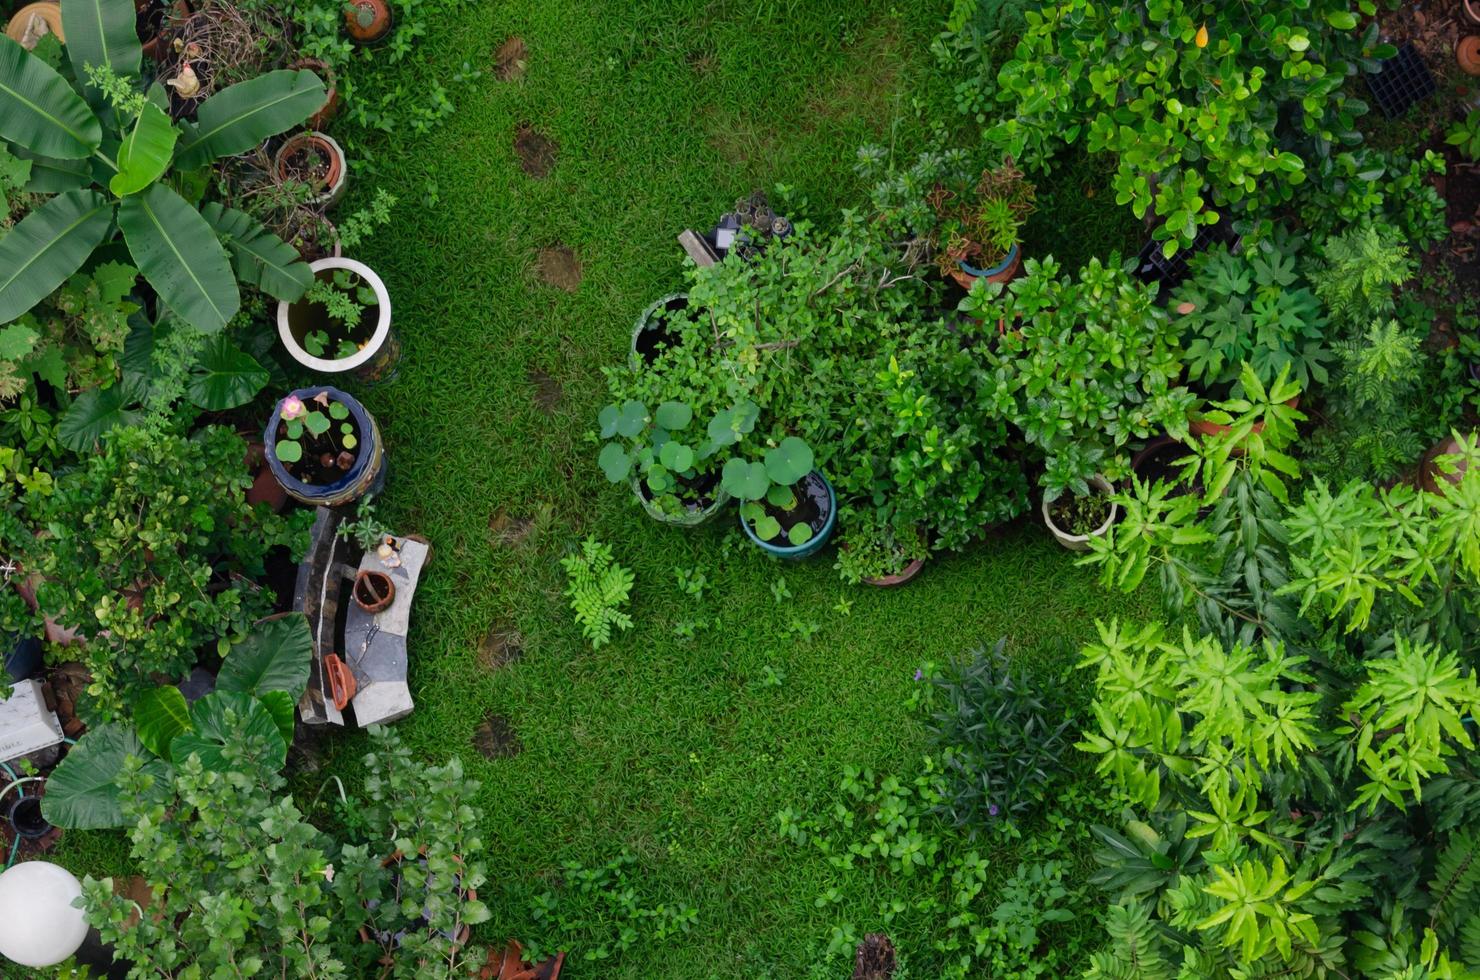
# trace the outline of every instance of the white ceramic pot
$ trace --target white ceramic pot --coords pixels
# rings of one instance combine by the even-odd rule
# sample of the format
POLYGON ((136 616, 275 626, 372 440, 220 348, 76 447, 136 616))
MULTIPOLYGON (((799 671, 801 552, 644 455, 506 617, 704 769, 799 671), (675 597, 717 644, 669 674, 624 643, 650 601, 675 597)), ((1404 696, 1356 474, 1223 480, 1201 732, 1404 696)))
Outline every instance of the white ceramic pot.
POLYGON ((354 356, 338 359, 327 359, 314 356, 303 347, 299 337, 308 331, 306 325, 293 323, 292 309, 297 304, 280 301, 277 313, 277 320, 280 340, 294 360, 301 365, 314 371, 333 374, 360 369, 376 358, 391 338, 391 300, 386 286, 377 274, 367 266, 355 260, 341 257, 328 257, 311 262, 310 269, 317 275, 322 271, 344 269, 358 275, 376 293, 378 317, 374 331, 369 341, 354 356))
MULTIPOLYGON (((1118 517, 1118 504, 1113 504, 1107 520, 1099 527, 1087 535, 1070 534, 1056 526, 1050 515, 1050 502, 1045 498, 1041 505, 1041 511, 1044 522, 1060 545, 1070 550, 1083 552, 1091 549, 1089 543, 1092 538, 1100 537, 1107 533, 1118 517)), ((1094 475, 1088 482, 1094 488, 1107 495, 1114 492, 1114 486, 1100 475, 1094 475)))

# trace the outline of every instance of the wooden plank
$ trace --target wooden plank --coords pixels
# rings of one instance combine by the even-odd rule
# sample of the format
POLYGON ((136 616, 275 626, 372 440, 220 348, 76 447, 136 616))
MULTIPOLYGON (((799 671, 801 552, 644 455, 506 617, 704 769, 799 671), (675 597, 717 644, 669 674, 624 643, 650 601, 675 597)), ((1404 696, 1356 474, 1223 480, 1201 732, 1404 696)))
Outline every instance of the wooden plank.
POLYGON ((299 703, 299 716, 307 725, 344 724, 343 716, 327 694, 328 687, 322 666, 322 656, 339 652, 339 637, 336 631, 338 610, 343 581, 342 565, 349 560, 349 544, 338 536, 337 531, 344 518, 343 514, 331 508, 318 507, 311 531, 311 543, 309 552, 299 566, 293 602, 294 609, 305 613, 310 624, 313 643, 313 655, 308 686, 299 703))
POLYGON ((719 256, 707 240, 702 236, 690 229, 685 229, 678 237, 678 241, 690 258, 701 268, 711 267, 718 263, 719 256))

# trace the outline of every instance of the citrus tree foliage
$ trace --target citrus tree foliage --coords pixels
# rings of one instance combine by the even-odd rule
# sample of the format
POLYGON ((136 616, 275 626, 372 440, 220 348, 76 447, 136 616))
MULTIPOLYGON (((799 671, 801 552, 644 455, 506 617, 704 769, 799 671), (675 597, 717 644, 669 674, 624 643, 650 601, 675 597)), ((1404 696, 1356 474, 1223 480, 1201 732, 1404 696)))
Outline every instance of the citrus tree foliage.
POLYGON ((490 914, 473 893, 485 882, 471 801, 478 784, 464 779, 456 758, 441 768, 417 764, 392 732, 372 727, 376 750, 365 757, 367 799, 345 809, 332 825, 353 842, 338 839, 308 821, 291 796, 280 795, 285 781, 273 770, 252 764, 252 735, 244 732, 224 749, 236 765, 225 771, 208 771, 195 754, 179 764, 164 786, 133 757, 120 773, 124 811, 131 824, 131 855, 149 883, 150 899, 142 914, 131 898, 114 895, 111 880, 84 880, 86 918, 131 966, 129 978, 261 976, 338 979, 377 976, 432 978, 466 976, 479 957, 457 938, 490 914))
POLYGON ((1129 520, 1086 560, 1101 565, 1107 581, 1128 586, 1159 565, 1176 626, 1100 624, 1100 638, 1083 651, 1082 666, 1096 673, 1095 721, 1080 746, 1098 756, 1097 768, 1129 801, 1124 828, 1095 828, 1103 844, 1099 882, 1114 895, 1106 924, 1111 943, 1094 961, 1093 977, 1360 976, 1413 979, 1469 976, 1480 964, 1480 855, 1471 817, 1480 801, 1480 769, 1473 761, 1480 688, 1474 671, 1480 566, 1480 449, 1469 439, 1435 494, 1400 485, 1383 492, 1357 481, 1335 492, 1317 480, 1297 499, 1286 490, 1288 420, 1272 414, 1260 435, 1249 430, 1257 408, 1242 419, 1242 454, 1225 438, 1188 464, 1188 473, 1204 475, 1208 493, 1169 498, 1165 483, 1124 494, 1129 520))

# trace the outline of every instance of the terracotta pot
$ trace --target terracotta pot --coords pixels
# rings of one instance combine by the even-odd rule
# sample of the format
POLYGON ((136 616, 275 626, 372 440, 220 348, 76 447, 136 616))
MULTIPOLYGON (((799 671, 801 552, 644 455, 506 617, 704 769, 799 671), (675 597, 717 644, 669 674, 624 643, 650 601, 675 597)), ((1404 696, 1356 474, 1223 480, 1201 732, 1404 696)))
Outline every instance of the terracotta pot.
MULTIPOLYGON (((1090 551, 1090 539, 1104 536, 1118 518, 1119 508, 1118 504, 1112 504, 1110 513, 1104 524, 1087 534, 1072 534, 1057 526, 1052 519, 1050 508, 1052 503, 1045 497, 1041 504, 1041 512, 1044 522, 1060 545, 1072 551, 1090 551)), ((1102 494, 1107 495, 1114 493, 1114 486, 1102 476, 1095 475, 1088 481, 1091 486, 1102 494)))
POLYGON ((170 38, 169 26, 173 22, 182 22, 190 16, 192 8, 186 0, 174 0, 170 3, 163 0, 140 0, 134 5, 139 19, 138 31, 144 56, 154 62, 161 62, 169 52, 168 46, 170 38), (152 26, 144 19, 150 11, 164 9, 160 12, 161 22, 156 28, 152 26))
POLYGON ((6 35, 30 51, 42 37, 47 33, 55 34, 59 42, 66 43, 61 18, 60 4, 51 0, 29 4, 18 9, 9 21, 6 30, 6 35))
POLYGON ((372 569, 358 571, 353 583, 352 594, 355 604, 368 613, 378 613, 390 607, 395 597, 395 585, 390 576, 383 572, 372 569))
POLYGON ((1466 466, 1462 461, 1453 473, 1447 473, 1440 469, 1437 463, 1439 457, 1457 455, 1460 451, 1460 445, 1456 437, 1450 436, 1437 443, 1426 452, 1419 466, 1419 486, 1430 493, 1438 494, 1448 487, 1458 485, 1466 472, 1466 466))
POLYGON ((1456 48, 1456 58, 1460 68, 1466 73, 1472 76, 1480 76, 1480 35, 1473 34, 1462 38, 1456 48))
POLYGON ((964 263, 959 263, 960 268, 951 271, 951 276, 963 289, 970 290, 974 282, 979 278, 984 278, 989 282, 1009 282, 1016 277, 1022 266, 1022 253, 1019 245, 1014 245, 1005 258, 996 265, 986 269, 977 269, 964 263))
POLYGON ((249 505, 264 503, 268 504, 274 512, 279 512, 286 504, 289 497, 273 475, 265 459, 265 445, 260 442, 253 442, 248 445, 248 450, 245 465, 249 473, 253 475, 253 485, 246 490, 245 497, 249 505))
POLYGON ((895 587, 902 585, 910 581, 918 574, 925 564, 925 559, 921 558, 912 561, 908 564, 898 573, 892 575, 863 579, 864 583, 872 586, 884 588, 895 587))
MULTIPOLYGON (((1192 420, 1189 424, 1190 433, 1200 437, 1219 435, 1228 431, 1231 427, 1227 425, 1200 420, 1192 420)), ((1260 434, 1264 429, 1264 424, 1261 420, 1253 425, 1252 434, 1260 434)), ((1298 396, 1284 403, 1291 408, 1298 408, 1300 401, 1298 396)))
POLYGON ((285 140, 274 156, 274 174, 281 183, 291 179, 291 161, 294 156, 307 150, 317 151, 327 162, 327 171, 323 179, 323 190, 311 202, 329 209, 342 197, 346 187, 347 163, 344 152, 337 142, 325 134, 315 131, 299 132, 285 140))
POLYGON ((322 130, 337 115, 341 102, 337 87, 337 77, 329 64, 317 58, 303 57, 288 65, 289 69, 313 71, 325 83, 327 94, 323 106, 308 119, 305 125, 312 130, 322 130))
POLYGON ((345 6, 344 15, 346 32, 352 41, 358 45, 367 46, 375 44, 385 39, 389 34, 393 25, 393 19, 391 11, 385 0, 351 0, 345 6))
POLYGON ((1460 0, 1460 8, 1464 20, 1473 25, 1480 26, 1480 0, 1460 0))

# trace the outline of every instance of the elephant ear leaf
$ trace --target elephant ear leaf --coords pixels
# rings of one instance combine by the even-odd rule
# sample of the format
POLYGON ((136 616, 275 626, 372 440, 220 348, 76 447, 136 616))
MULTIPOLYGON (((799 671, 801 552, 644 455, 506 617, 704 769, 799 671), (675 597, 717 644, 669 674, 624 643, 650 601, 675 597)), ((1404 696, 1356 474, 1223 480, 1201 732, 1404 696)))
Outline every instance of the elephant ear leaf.
POLYGON ((312 637, 307 617, 300 612, 291 612, 258 624, 251 634, 233 646, 224 659, 217 678, 217 690, 259 696, 270 691, 285 691, 296 701, 302 695, 308 683, 312 653, 312 637))
POLYGON ((225 88, 205 100, 199 107, 195 126, 187 131, 177 147, 175 165, 183 169, 195 169, 220 157, 243 153, 257 146, 269 137, 279 134, 301 123, 323 106, 327 94, 323 82, 310 70, 276 70, 225 88))
POLYGON ((191 729, 192 725, 187 702, 178 688, 172 685, 165 685, 147 690, 134 705, 133 715, 138 737, 145 747, 167 761, 171 759, 170 744, 175 737, 191 729))
POLYGON ((178 134, 165 112, 152 103, 146 103, 134 125, 130 128, 118 150, 117 162, 119 170, 110 180, 109 187, 116 196, 123 197, 140 192, 160 178, 168 168, 178 134))
POLYGON ((135 6, 120 0, 61 0, 61 14, 65 46, 76 78, 86 79, 86 65, 105 66, 118 75, 128 77, 139 75, 142 50, 137 32, 135 6))
POLYGON ((242 351, 223 333, 207 338, 192 373, 188 391, 191 402, 206 411, 222 411, 239 407, 251 401, 269 383, 270 375, 252 356, 242 351))
POLYGON ((135 408, 129 408, 130 385, 117 383, 106 389, 89 389, 78 395, 59 420, 57 432, 58 439, 64 447, 79 453, 89 452, 107 432, 117 427, 135 424, 142 414, 135 408))
POLYGON ((88 157, 99 147, 102 136, 102 125, 87 104, 56 71, 10 38, 0 38, 0 138, 42 156, 60 159, 78 159, 88 157))
POLYGON ((13 226, 0 242, 0 323, 9 322, 29 310, 80 268, 109 230, 113 217, 113 206, 103 194, 91 190, 73 190, 54 196, 13 226))
POLYGON ((151 758, 133 730, 121 724, 111 723, 97 727, 83 736, 50 775, 42 801, 42 813, 51 824, 66 829, 102 829, 126 826, 120 803, 120 791, 114 781, 129 755, 148 760, 141 767, 160 785, 170 776, 170 767, 161 759, 151 758))
POLYGON ((240 296, 229 261, 216 235, 197 211, 169 186, 156 182, 141 193, 125 197, 119 205, 118 223, 137 267, 174 312, 202 332, 213 333, 221 330, 239 309, 240 296))
POLYGON ((313 273, 294 248, 270 232, 259 221, 242 211, 225 207, 218 202, 210 202, 202 207, 201 214, 225 245, 239 280, 262 290, 280 301, 293 302, 301 298, 313 281, 313 273))
POLYGON ((247 694, 217 690, 195 702, 191 707, 192 730, 178 735, 171 743, 172 758, 180 762, 196 754, 205 770, 220 772, 256 768, 266 772, 278 772, 286 763, 287 745, 270 710, 255 698, 247 694), (236 748, 232 758, 227 757, 227 747, 236 748))
POLYGON ((294 715, 296 700, 286 691, 268 691, 260 695, 258 700, 272 716, 286 744, 291 745, 294 734, 294 715))

